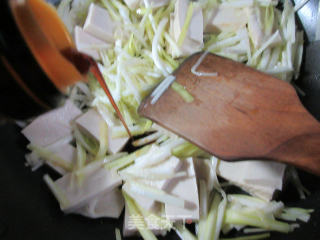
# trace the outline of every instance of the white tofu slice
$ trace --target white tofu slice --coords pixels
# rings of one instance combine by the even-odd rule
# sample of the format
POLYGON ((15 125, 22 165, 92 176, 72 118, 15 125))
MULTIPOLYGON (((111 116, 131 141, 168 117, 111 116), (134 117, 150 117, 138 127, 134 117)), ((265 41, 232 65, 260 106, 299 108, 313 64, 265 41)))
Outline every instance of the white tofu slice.
POLYGON ((197 182, 196 177, 194 163, 192 158, 188 158, 183 161, 183 165, 181 168, 181 170, 187 171, 188 175, 185 177, 175 179, 171 181, 166 191, 170 194, 174 195, 187 201, 189 204, 188 208, 181 208, 167 204, 165 204, 165 210, 167 218, 173 221, 194 220, 199 220, 199 203, 197 182))
POLYGON ((99 39, 107 42, 112 43, 114 42, 114 32, 116 24, 111 18, 107 10, 93 3, 90 4, 88 15, 83 28, 85 32, 86 32, 99 39))
MULTIPOLYGON (((200 50, 203 46, 203 16, 201 7, 195 6, 193 12, 188 31, 185 39, 181 47, 182 55, 188 55, 200 50)), ((173 31, 172 31, 175 41, 178 41, 184 25, 186 19, 188 7, 190 2, 189 0, 177 0, 175 7, 173 22, 173 31)))
POLYGON ((113 189, 115 190, 105 192, 101 194, 93 199, 85 206, 79 209, 75 210, 75 213, 77 213, 84 216, 92 218, 99 218, 103 217, 114 218, 119 218, 124 207, 124 200, 120 190, 117 188, 113 189))
POLYGON ((128 190, 128 184, 126 183, 124 183, 122 187, 123 190, 130 194, 130 195, 135 201, 138 205, 142 207, 146 210, 152 212, 154 212, 158 210, 159 205, 152 200, 137 194, 133 196, 128 190))
MULTIPOLYGON (((76 149, 71 145, 67 142, 66 142, 62 144, 55 144, 49 145, 46 149, 57 156, 68 164, 72 164, 75 162, 76 158, 76 149)), ((66 174, 67 173, 65 169, 59 166, 53 165, 52 163, 44 161, 38 156, 36 152, 32 152, 30 153, 25 155, 26 160, 28 165, 32 167, 32 171, 35 171, 45 163, 53 169, 58 173, 62 175, 66 174)))
POLYGON ((157 8, 167 5, 169 2, 169 0, 148 0, 149 4, 150 4, 151 8, 157 8))
POLYGON ((94 109, 90 109, 75 120, 75 122, 80 129, 80 130, 89 135, 98 141, 99 141, 100 135, 100 128, 102 124, 107 125, 102 118, 98 112, 94 109))
MULTIPOLYGON (((182 165, 183 164, 181 160, 173 156, 167 160, 151 168, 153 170, 152 171, 161 173, 165 170, 171 169, 173 173, 175 173, 181 169, 182 165)), ((156 201, 143 197, 144 196, 134 195, 136 196, 132 196, 137 203, 138 204, 146 210, 151 212, 155 212, 157 211, 159 206, 158 205, 156 201)), ((165 190, 173 179, 168 179, 164 180, 157 180, 153 181, 149 180, 137 180, 137 181, 148 185, 161 190, 165 190)), ((126 189, 127 184, 124 184, 123 188, 126 189)))
POLYGON ((145 168, 149 168, 155 166, 159 164, 159 162, 163 162, 168 159, 171 155, 171 148, 163 148, 153 144, 146 154, 143 155, 138 157, 135 161, 134 167, 145 168))
POLYGON ((282 186, 284 174, 286 166, 285 164, 267 161, 259 161, 249 160, 251 161, 230 162, 224 161, 220 161, 217 171, 218 175, 240 187, 254 196, 256 196, 268 201, 272 199, 273 194, 277 189, 282 191, 282 186))
POLYGON ((120 178, 117 173, 113 171, 109 171, 104 168, 98 167, 98 168, 86 171, 85 172, 84 176, 82 176, 82 181, 80 185, 74 175, 70 173, 55 181, 55 184, 57 188, 66 201, 66 206, 60 204, 61 210, 68 212, 72 212, 79 208, 84 206, 91 200, 100 194, 108 192, 112 190, 121 185, 122 182, 120 178))
POLYGON ((35 171, 43 165, 44 163, 40 158, 35 152, 30 152, 32 153, 25 154, 26 164, 26 166, 30 166, 32 171, 35 171))
POLYGON ((99 46, 99 48, 103 48, 105 49, 110 47, 111 45, 97 38, 96 38, 89 34, 84 31, 81 27, 77 26, 75 28, 75 42, 77 50, 90 56, 96 60, 100 60, 100 56, 98 51, 96 50, 99 46))
POLYGON ((61 107, 48 112, 38 117, 30 124, 22 130, 22 134, 33 144, 38 146, 45 147, 56 142, 61 139, 67 137, 71 137, 71 131, 72 133, 71 125, 71 121, 81 114, 81 110, 76 107, 70 100, 67 100, 65 104, 61 107))
POLYGON ((129 9, 134 10, 138 8, 142 3, 142 0, 124 0, 124 1, 128 7, 129 9))
MULTIPOLYGON (((170 13, 170 20, 169 33, 172 38, 175 39, 174 36, 174 14, 172 13, 170 13)), ((169 53, 175 58, 181 56, 181 53, 177 50, 173 49, 173 48, 168 42, 167 44, 167 48, 169 53)))
MULTIPOLYGON (((132 10, 134 10, 141 6, 142 5, 144 5, 144 1, 142 0, 124 0, 124 1, 128 7, 132 10)), ((169 2, 169 0, 148 0, 149 3, 151 8, 158 8, 168 4, 169 2)))
POLYGON ((259 48, 262 44, 264 39, 265 39, 265 35, 263 31, 261 20, 261 16, 260 9, 259 7, 248 7, 247 9, 246 7, 248 22, 248 28, 249 34, 255 48, 259 48))
MULTIPOLYGON (((68 144, 56 145, 51 145, 47 147, 47 149, 57 156, 63 160, 67 163, 73 164, 77 161, 76 160, 77 155, 76 150, 72 145, 67 143, 68 144)), ((56 171, 62 175, 64 175, 67 173, 66 170, 58 166, 56 166, 49 162, 44 162, 56 171)))
POLYGON ((108 137, 109 135, 108 142, 108 151, 113 154, 121 151, 128 141, 129 139, 129 137, 115 138, 112 137, 112 134, 113 128, 109 128, 108 137))
MULTIPOLYGON (((80 128, 83 131, 87 134, 99 141, 100 135, 100 128, 101 124, 107 124, 99 113, 94 109, 91 109, 75 120, 76 123, 80 128)), ((120 152, 129 139, 129 137, 115 138, 112 137, 112 127, 108 127, 108 152, 115 153, 120 152)))
POLYGON ((151 222, 148 218, 137 218, 137 216, 131 216, 130 214, 127 206, 125 206, 125 213, 123 227, 123 235, 124 237, 128 237, 133 236, 138 234, 138 231, 132 219, 136 217, 139 222, 143 224, 142 220, 146 222, 149 229, 156 235, 164 235, 166 232, 166 230, 159 229, 155 224, 152 224, 152 220, 151 222))
POLYGON ((248 17, 245 9, 243 8, 239 8, 227 6, 226 6, 222 4, 217 8, 212 10, 211 16, 206 24, 205 28, 205 32, 210 33, 218 33, 222 31, 227 32, 235 32, 240 29, 245 27, 248 22, 248 17))
MULTIPOLYGON (((203 41, 203 20, 202 9, 199 7, 195 6, 193 12, 186 38, 187 37, 196 42, 202 43, 203 41)), ((174 22, 174 30, 175 28, 174 36, 177 41, 180 35, 186 19, 188 7, 190 2, 189 0, 177 0, 176 5, 175 3, 174 22)))

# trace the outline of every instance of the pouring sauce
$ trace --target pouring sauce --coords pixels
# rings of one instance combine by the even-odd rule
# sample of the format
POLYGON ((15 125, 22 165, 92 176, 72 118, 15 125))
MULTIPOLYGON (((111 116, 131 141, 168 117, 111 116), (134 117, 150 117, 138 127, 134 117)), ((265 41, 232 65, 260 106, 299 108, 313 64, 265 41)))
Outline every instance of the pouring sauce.
POLYGON ((126 130, 129 136, 132 137, 132 136, 128 127, 123 117, 112 96, 110 91, 96 62, 93 58, 85 54, 81 53, 73 48, 69 47, 70 48, 63 49, 61 52, 62 55, 71 62, 73 63, 80 73, 86 75, 89 71, 93 74, 108 97, 110 101, 118 116, 126 130))
POLYGON ((89 56, 78 52, 75 48, 72 40, 66 28, 54 8, 43 0, 9 0, 9 5, 18 27, 28 46, 42 69, 60 92, 66 92, 67 87, 79 81, 85 81, 87 73, 91 71, 96 78, 108 97, 118 116, 131 138, 129 129, 107 86, 95 60, 89 56))

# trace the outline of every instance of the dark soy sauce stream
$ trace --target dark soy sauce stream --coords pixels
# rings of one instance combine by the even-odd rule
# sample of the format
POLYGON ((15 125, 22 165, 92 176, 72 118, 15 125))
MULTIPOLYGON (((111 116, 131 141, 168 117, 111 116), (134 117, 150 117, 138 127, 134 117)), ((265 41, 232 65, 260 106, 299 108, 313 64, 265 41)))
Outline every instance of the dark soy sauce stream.
POLYGON ((62 49, 61 54, 71 62, 73 63, 73 64, 82 75, 86 75, 89 71, 93 73, 109 99, 119 118, 124 126, 127 132, 131 139, 132 136, 128 127, 120 111, 115 102, 107 85, 104 80, 103 76, 99 69, 97 64, 94 59, 87 55, 79 52, 76 50, 72 48, 67 48, 63 50, 62 49))

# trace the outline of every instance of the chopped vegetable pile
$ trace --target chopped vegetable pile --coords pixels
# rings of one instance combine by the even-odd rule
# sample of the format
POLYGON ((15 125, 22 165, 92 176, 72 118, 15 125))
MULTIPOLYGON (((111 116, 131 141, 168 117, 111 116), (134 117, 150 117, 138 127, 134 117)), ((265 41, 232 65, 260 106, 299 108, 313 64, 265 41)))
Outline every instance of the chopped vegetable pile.
MULTIPOLYGON (((269 231, 288 233, 300 226, 296 221, 308 222, 312 210, 286 207, 282 202, 273 200, 274 192, 282 190, 286 166, 280 163, 266 162, 260 160, 231 163, 218 159, 147 119, 140 117, 137 112, 140 102, 161 82, 157 89, 152 93, 154 103, 169 86, 187 102, 192 102, 194 97, 170 75, 187 56, 204 49, 204 53, 190 71, 196 75, 213 77, 218 73, 203 73, 196 70, 209 52, 235 60, 289 82, 298 78, 303 54, 303 32, 297 30, 294 5, 287 0, 280 3, 276 0, 123 0, 62 0, 57 10, 73 37, 78 51, 88 54, 95 59, 134 139, 130 139, 108 98, 93 75, 88 75, 88 83, 79 83, 69 89, 69 98, 63 106, 37 117, 22 132, 30 142, 28 149, 32 152, 26 155, 27 162, 35 171, 45 163, 62 176, 56 180, 45 174, 44 180, 58 201, 62 211, 92 218, 108 217, 118 219, 124 209, 123 237, 139 234, 145 239, 157 239, 155 235, 164 235, 173 229, 182 240, 197 239, 232 239, 223 237, 233 229, 241 230, 244 236, 236 239, 264 239, 270 236, 269 231), (231 194, 227 190, 230 185, 237 186, 249 194, 231 194), (186 223, 195 223, 195 233, 186 228, 186 223)), ((306 191, 300 183, 295 171, 290 169, 302 197, 306 191)), ((120 229, 115 229, 116 239, 121 239, 120 229)), ((304 6, 295 6, 297 10, 304 6)))

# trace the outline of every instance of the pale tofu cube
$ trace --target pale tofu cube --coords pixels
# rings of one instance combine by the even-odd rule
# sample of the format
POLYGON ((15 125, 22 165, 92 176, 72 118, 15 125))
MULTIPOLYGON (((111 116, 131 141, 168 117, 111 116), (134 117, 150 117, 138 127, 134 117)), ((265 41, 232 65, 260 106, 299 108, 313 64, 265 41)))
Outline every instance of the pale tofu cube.
MULTIPOLYGON (((202 43, 203 41, 203 20, 202 9, 199 7, 195 6, 193 12, 188 31, 187 34, 186 38, 187 37, 196 42, 202 43)), ((174 30, 175 28, 174 36, 177 41, 182 31, 183 26, 184 26, 187 15, 188 5, 189 7, 190 1, 188 0, 177 0, 176 5, 175 3, 174 22, 174 30)))
POLYGON ((114 218, 119 218, 124 207, 124 200, 121 191, 117 188, 113 189, 115 190, 105 192, 96 197, 88 202, 88 204, 81 208, 76 210, 75 213, 77 213, 84 216, 92 218, 99 218, 103 217, 114 218))
POLYGON ((133 236, 138 234, 138 231, 134 222, 134 219, 135 217, 138 222, 138 223, 143 224, 142 220, 143 221, 147 224, 148 228, 149 229, 156 235, 164 235, 166 232, 166 230, 159 229, 159 227, 152 223, 151 219, 138 216, 134 216, 130 215, 127 205, 125 205, 125 213, 123 227, 123 235, 124 237, 128 237, 133 236))
POLYGON ((183 199, 187 202, 187 208, 181 208, 167 204, 165 204, 165 210, 167 218, 173 221, 194 220, 199 220, 199 203, 197 182, 196 177, 194 163, 192 157, 184 160, 182 165, 181 170, 188 172, 186 177, 177 178, 170 181, 170 184, 166 190, 168 193, 183 199))
MULTIPOLYGON (((133 195, 131 194, 130 196, 134 199, 137 204, 142 207, 146 210, 150 212, 154 212, 158 211, 159 205, 154 201, 150 199, 137 194, 133 195)), ((128 191, 128 184, 126 183, 124 183, 122 187, 122 189, 126 192, 130 194, 130 191, 128 191)))
POLYGON ((286 166, 285 164, 267 161, 249 160, 251 161, 230 162, 224 161, 220 161, 217 170, 218 175, 238 186, 252 195, 263 199, 268 201, 272 199, 273 195, 276 190, 282 190, 283 180, 284 175, 286 166))
MULTIPOLYGON (((77 155, 76 150, 71 144, 67 143, 66 144, 52 145, 48 146, 47 149, 55 155, 67 163, 73 165, 76 161, 76 159, 77 155)), ((44 162, 56 171, 62 175, 64 175, 68 172, 66 170, 59 166, 57 166, 53 164, 50 162, 44 162)))
POLYGON ((205 32, 210 33, 218 33, 222 31, 225 32, 236 32, 240 29, 245 27, 248 22, 248 17, 245 9, 241 8, 232 7, 221 4, 216 8, 212 10, 211 16, 206 24, 205 28, 205 32))
POLYGON ((167 148, 162 148, 154 144, 153 144, 146 154, 143 155, 138 157, 135 161, 134 167, 142 168, 146 168, 151 167, 158 165, 159 162, 163 162, 168 159, 171 155, 171 149, 167 148))
MULTIPOLYGON (((182 164, 181 160, 173 156, 167 160, 153 167, 147 169, 151 169, 151 171, 160 173, 164 170, 168 170, 168 169, 172 170, 172 173, 175 173, 181 169, 182 164)), ((144 197, 139 195, 134 195, 136 196, 132 196, 136 202, 138 204, 146 210, 151 212, 155 212, 157 211, 159 206, 156 201, 144 197)), ((139 179, 141 180, 137 180, 137 181, 161 190, 166 190, 166 189, 172 180, 173 179, 157 180, 147 180, 139 179)), ((125 190, 127 185, 125 183, 123 189, 125 190)))
POLYGON ((76 47, 78 51, 88 55, 95 59, 96 60, 100 60, 100 55, 98 50, 96 49, 101 48, 106 49, 110 47, 111 45, 99 39, 94 37, 91 35, 85 32, 81 27, 77 26, 75 28, 75 41, 76 47))
POLYGON ((202 44, 203 42, 203 28, 204 30, 203 23, 203 16, 201 7, 196 7, 194 10, 193 14, 189 27, 188 32, 188 36, 190 39, 191 40, 196 42, 197 43, 202 44))
POLYGON ((45 147, 56 142, 61 139, 72 136, 71 121, 73 120, 82 113, 70 100, 67 100, 65 104, 61 107, 48 112, 38 117, 30 124, 22 130, 22 134, 33 144, 38 146, 45 147))
MULTIPOLYGON (((100 137, 100 128, 103 124, 107 125, 107 124, 99 113, 94 109, 91 109, 78 118, 75 121, 78 127, 84 132, 92 137, 96 140, 99 141, 100 137)), ((129 139, 129 137, 115 138, 112 137, 112 127, 105 126, 108 127, 108 152, 112 153, 116 153, 122 150, 122 149, 125 145, 129 139)))
POLYGON ((65 199, 66 205, 60 205, 62 210, 68 212, 72 212, 84 206, 91 200, 100 194, 105 193, 111 191, 122 184, 122 180, 115 171, 110 171, 103 168, 96 168, 98 169, 88 170, 89 171, 84 170, 85 174, 81 177, 81 182, 77 181, 77 179, 74 175, 70 173, 55 181, 55 184, 60 193, 63 197, 65 199))
POLYGON ((141 4, 143 1, 141 0, 124 0, 124 1, 128 7, 129 8, 132 10, 134 10, 138 8, 141 4))
POLYGON ((96 140, 99 141, 100 137, 100 129, 102 126, 103 125, 107 125, 104 121, 99 113, 94 109, 90 109, 75 120, 75 122, 80 129, 80 130, 86 134, 91 136, 92 137, 96 140))
POLYGON ((43 165, 44 163, 40 158, 35 152, 30 152, 32 153, 25 154, 26 164, 26 166, 30 166, 32 171, 35 171, 43 165))
MULTIPOLYGON (((141 6, 142 4, 144 7, 144 0, 124 0, 124 1, 128 7, 132 10, 134 10, 141 6)), ((148 2, 151 8, 158 8, 168 4, 169 2, 169 0, 148 0, 148 2)))
POLYGON ((157 8, 167 5, 169 2, 169 0, 148 0, 149 3, 151 8, 157 8))
POLYGON ((108 137, 108 152, 113 153, 113 154, 121 151, 128 141, 129 139, 129 137, 113 138, 112 136, 113 128, 109 128, 108 137))
POLYGON ((107 10, 93 3, 90 4, 88 15, 83 28, 85 32, 86 32, 99 39, 106 42, 113 43, 115 39, 114 38, 114 33, 116 24, 115 23, 111 18, 107 10))
POLYGON ((246 9, 247 13, 248 23, 248 28, 249 34, 255 48, 259 48, 262 44, 265 38, 265 34, 264 34, 262 25, 261 21, 261 17, 260 8, 258 7, 250 7, 246 9))
MULTIPOLYGON (((198 6, 195 6, 193 12, 193 13, 186 36, 183 43, 181 47, 181 55, 189 55, 200 50, 203 46, 203 19, 202 8, 198 6)), ((188 0, 177 0, 174 13, 172 31, 175 41, 178 42, 181 33, 186 19, 188 8, 190 1, 188 0)))
POLYGON ((125 203, 125 213, 123 225, 123 236, 126 237, 135 236, 133 235, 137 234, 137 229, 132 219, 132 215, 131 217, 127 206, 125 203))
MULTIPOLYGON (((55 155, 68 164, 69 164, 73 165, 76 160, 76 150, 73 146, 68 143, 65 143, 61 144, 52 144, 45 148, 53 154, 55 155)), ((64 176, 67 172, 65 169, 59 166, 53 164, 53 163, 42 160, 37 154, 36 152, 32 152, 30 153, 25 155, 26 160, 28 165, 32 167, 32 171, 35 171, 45 163, 58 173, 64 176)))

